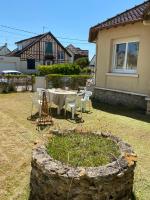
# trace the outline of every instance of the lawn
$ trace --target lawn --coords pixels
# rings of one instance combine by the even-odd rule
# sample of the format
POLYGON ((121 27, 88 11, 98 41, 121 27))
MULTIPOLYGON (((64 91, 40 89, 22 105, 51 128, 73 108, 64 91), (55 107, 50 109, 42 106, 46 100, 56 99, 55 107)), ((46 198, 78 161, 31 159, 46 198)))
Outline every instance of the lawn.
MULTIPOLYGON (((29 192, 30 172, 31 168, 30 166, 32 147, 33 149, 35 141, 43 141, 47 140, 49 129, 47 128, 40 132, 36 130, 35 124, 27 119, 31 111, 31 93, 13 93, 11 94, 0 94, 0 200, 27 200, 29 192)), ((105 105, 101 105, 97 106, 95 105, 91 113, 83 115, 84 123, 74 123, 68 120, 64 120, 63 118, 54 118, 54 124, 52 128, 59 128, 63 129, 68 128, 76 128, 79 130, 98 130, 111 133, 120 137, 132 145, 138 156, 138 161, 135 176, 134 189, 137 199, 142 200, 148 200, 150 196, 150 124, 150 117, 143 114, 143 113, 117 107, 105 105)))
POLYGON ((105 165, 110 163, 111 161, 112 163, 112 154, 114 158, 118 158, 120 154, 119 149, 119 148, 116 143, 111 140, 107 138, 101 137, 97 135, 92 134, 92 135, 88 134, 88 135, 82 133, 80 134, 77 132, 74 133, 62 136, 58 136, 54 135, 50 138, 47 146, 47 150, 50 155, 51 156, 55 159, 74 167, 78 166, 85 167, 97 167, 101 165, 105 165))

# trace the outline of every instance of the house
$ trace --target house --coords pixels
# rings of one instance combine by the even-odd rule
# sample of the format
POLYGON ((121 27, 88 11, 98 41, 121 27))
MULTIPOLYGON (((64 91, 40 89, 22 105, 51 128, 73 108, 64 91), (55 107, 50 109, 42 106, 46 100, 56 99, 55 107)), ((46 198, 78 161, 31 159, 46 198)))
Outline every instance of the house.
POLYGON ((72 59, 71 58, 72 62, 73 62, 79 58, 83 57, 87 57, 88 59, 89 55, 89 51, 87 50, 83 50, 78 47, 75 47, 75 46, 71 44, 66 47, 67 51, 69 51, 70 55, 71 53, 72 59))
POLYGON ((10 53, 11 51, 8 49, 7 44, 6 42, 4 45, 0 47, 0 56, 4 56, 10 53))
POLYGON ((41 64, 43 65, 47 65, 59 63, 71 62, 71 55, 63 46, 54 36, 51 32, 46 33, 42 34, 29 38, 16 42, 17 48, 9 54, 9 56, 18 57, 20 58, 20 71, 30 73, 35 72, 37 66, 41 64))
POLYGON ((91 60, 89 64, 89 69, 91 70, 91 74, 94 76, 95 76, 96 62, 96 55, 94 55, 91 60))
POLYGON ((96 77, 95 98, 101 101, 113 104, 121 104, 129 106, 135 106, 144 109, 146 109, 148 97, 150 94, 150 0, 147 1, 111 18, 90 28, 89 35, 89 42, 96 43, 96 77))
POLYGON ((20 72, 20 67, 21 65, 19 57, 15 57, 5 56, 0 56, 0 72, 2 72, 4 70, 19 70, 20 72))

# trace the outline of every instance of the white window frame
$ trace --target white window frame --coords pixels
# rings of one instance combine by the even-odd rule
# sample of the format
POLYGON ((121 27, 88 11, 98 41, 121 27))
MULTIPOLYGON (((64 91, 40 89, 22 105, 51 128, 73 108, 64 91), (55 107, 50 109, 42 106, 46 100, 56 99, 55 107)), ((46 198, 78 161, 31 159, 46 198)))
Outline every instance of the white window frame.
MULTIPOLYGON (((134 42, 138 42, 140 45, 140 41, 139 38, 127 38, 129 39, 125 39, 115 40, 113 43, 113 51, 112 66, 112 72, 117 73, 122 73, 135 74, 137 73, 138 61, 138 57, 137 60, 137 64, 136 69, 128 69, 126 68, 127 62, 127 56, 128 44, 134 42), (115 64, 116 58, 116 48, 118 44, 122 44, 124 43, 126 44, 125 59, 124 65, 122 69, 117 69, 115 64)), ((139 53, 138 56, 139 58, 139 53)))

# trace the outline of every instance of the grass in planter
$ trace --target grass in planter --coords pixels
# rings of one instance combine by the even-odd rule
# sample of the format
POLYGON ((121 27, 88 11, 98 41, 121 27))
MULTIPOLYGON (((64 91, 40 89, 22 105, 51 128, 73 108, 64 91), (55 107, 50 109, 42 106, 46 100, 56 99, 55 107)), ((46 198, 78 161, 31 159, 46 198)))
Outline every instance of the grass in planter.
POLYGON ((94 167, 102 165, 105 165, 111 162, 112 162, 112 157, 117 157, 120 155, 119 148, 116 143, 106 138, 94 135, 81 134, 77 133, 74 133, 69 135, 63 136, 58 136, 54 135, 50 140, 48 145, 47 148, 48 153, 55 159, 60 161, 64 163, 75 167, 79 166, 86 167, 94 167))

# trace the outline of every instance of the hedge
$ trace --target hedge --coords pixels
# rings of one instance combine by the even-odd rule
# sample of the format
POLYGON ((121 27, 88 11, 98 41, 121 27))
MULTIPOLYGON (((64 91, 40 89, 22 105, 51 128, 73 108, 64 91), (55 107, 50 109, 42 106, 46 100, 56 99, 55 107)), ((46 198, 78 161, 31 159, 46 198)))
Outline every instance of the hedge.
POLYGON ((69 87, 71 89, 75 89, 75 90, 79 88, 80 87, 85 87, 86 85, 87 78, 88 79, 92 77, 88 75, 68 75, 54 74, 50 74, 46 76, 47 83, 47 87, 50 88, 62 88, 69 87))
POLYGON ((69 63, 66 63, 62 64, 57 64, 46 66, 44 65, 38 66, 37 70, 38 68, 39 74, 40 76, 44 76, 50 74, 61 74, 65 75, 80 74, 81 70, 82 69, 78 66, 80 65, 69 63))
POLYGON ((87 75, 70 75, 56 74, 50 74, 45 77, 48 79, 50 79, 54 77, 63 77, 66 78, 64 77, 75 78, 79 78, 88 79, 92 77, 93 76, 87 75))

